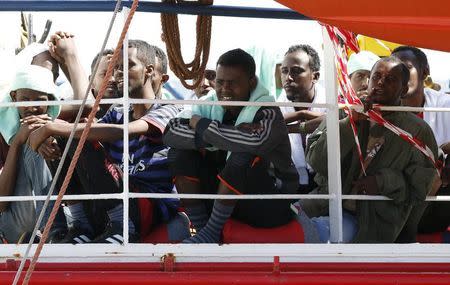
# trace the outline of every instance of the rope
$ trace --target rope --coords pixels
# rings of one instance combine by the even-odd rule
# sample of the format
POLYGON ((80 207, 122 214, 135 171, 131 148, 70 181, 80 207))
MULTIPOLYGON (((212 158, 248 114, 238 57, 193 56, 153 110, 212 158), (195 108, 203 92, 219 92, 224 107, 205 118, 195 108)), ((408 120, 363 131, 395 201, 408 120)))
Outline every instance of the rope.
MULTIPOLYGON (((113 72, 113 70, 120 54, 122 45, 130 24, 138 5, 139 0, 134 0, 130 10, 130 12, 125 23, 116 48, 109 64, 105 78, 102 83, 97 97, 92 110, 89 115, 88 120, 80 138, 74 155, 71 162, 62 186, 59 193, 41 238, 30 265, 24 279, 23 284, 28 284, 40 253, 47 238, 52 224, 56 216, 57 212, 72 176, 78 160, 86 140, 96 113, 100 104, 100 101, 104 94, 107 88, 107 82, 106 78, 110 78, 113 72)), ((20 276, 21 270, 16 275, 16 280, 20 276)))
MULTIPOLYGON (((212 16, 197 15, 196 30, 196 46, 194 58, 191 63, 185 63, 181 50, 180 35, 177 14, 165 14, 161 13, 161 19, 162 29, 166 46, 169 62, 169 66, 176 76, 180 79, 183 86, 189 89, 195 89, 201 84, 208 59, 210 50, 211 31, 212 23, 212 16), (193 85, 186 82, 187 80, 193 80, 193 85)), ((181 3, 185 1, 181 0, 163 0, 163 2, 174 3, 181 3)), ((208 1, 200 0, 199 3, 206 5, 210 5, 213 1, 208 1)))

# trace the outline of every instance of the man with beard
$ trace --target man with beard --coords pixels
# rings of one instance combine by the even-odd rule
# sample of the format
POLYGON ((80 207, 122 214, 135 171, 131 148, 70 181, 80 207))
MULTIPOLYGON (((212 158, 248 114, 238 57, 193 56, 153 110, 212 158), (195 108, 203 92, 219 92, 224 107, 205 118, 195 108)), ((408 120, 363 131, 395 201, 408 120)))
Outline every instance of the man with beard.
MULTIPOLYGON (((166 156, 168 148, 162 144, 162 134, 166 125, 171 118, 175 117, 179 110, 177 106, 145 103, 132 105, 129 113, 130 121, 128 127, 130 139, 129 144, 129 158, 123 158, 123 132, 124 112, 123 107, 117 107, 110 109, 98 123, 93 124, 88 137, 89 141, 100 141, 104 146, 110 162, 121 171, 129 171, 130 191, 158 193, 173 193, 173 185, 166 156), (123 170, 123 159, 129 159, 129 170, 123 170)), ((168 237, 169 241, 178 241, 184 239, 189 233, 188 221, 186 217, 178 213, 178 199, 160 199, 154 200, 148 199, 152 207, 152 212, 149 217, 140 215, 138 207, 131 200, 130 207, 129 232, 131 241, 137 241, 139 233, 143 234, 163 223, 167 224, 168 237)), ((128 70, 129 94, 130 98, 143 99, 155 99, 155 95, 152 85, 152 80, 154 76, 155 56, 154 49, 146 42, 139 40, 130 40, 128 48, 128 70)), ((80 229, 73 229, 69 242, 78 243, 86 236, 85 242, 104 243, 123 243, 123 206, 120 200, 105 201, 109 223, 103 234, 94 237, 90 226, 85 219, 85 213, 78 203, 70 206, 72 219, 83 221, 80 229)), ((64 138, 69 137, 73 124, 66 124, 51 123, 39 129, 30 136, 30 144, 33 149, 37 149, 49 136, 59 136, 64 138)), ((120 97, 123 90, 123 59, 119 58, 114 74, 120 97)), ((122 184, 121 172, 116 170, 111 174, 117 183, 122 184)), ((79 138, 86 124, 79 124, 74 137, 79 138)), ((122 192, 121 186, 106 190, 110 192, 122 192)), ((92 189, 98 191, 103 189, 92 189)))
MULTIPOLYGON (((344 209, 356 217, 358 229, 353 241, 359 243, 391 243, 395 241, 408 218, 413 207, 423 202, 432 185, 432 181, 436 174, 436 170, 430 160, 417 149, 383 126, 370 122, 364 114, 354 113, 357 123, 358 135, 364 157, 367 176, 363 176, 349 118, 341 119, 340 124, 341 161, 342 179, 342 194, 384 195, 392 200, 386 201, 347 201, 343 203, 344 209)), ((364 100, 369 103, 390 106, 400 106, 401 98, 408 90, 409 70, 400 60, 389 56, 378 61, 372 69, 368 89, 368 96, 364 100)), ((382 112, 383 117, 388 121, 409 133, 429 147, 437 158, 437 148, 432 131, 426 123, 409 112, 382 112)), ((328 193, 327 166, 327 135, 326 130, 317 134, 311 145, 307 160, 317 173, 315 180, 319 185, 315 192, 322 194, 328 193)), ((326 216, 328 211, 328 201, 314 200, 302 200, 301 205, 309 216, 326 216)))
MULTIPOLYGON (((281 102, 323 103, 327 102, 323 88, 317 84, 320 76, 320 60, 317 51, 308 45, 296 45, 289 48, 285 55, 281 65, 281 79, 283 87, 283 91, 278 99, 281 102)), ((307 193, 314 189, 315 185, 313 178, 313 170, 306 164, 305 155, 307 135, 315 130, 323 120, 323 115, 327 110, 322 108, 286 107, 281 107, 285 121, 287 124, 292 151, 292 159, 299 175, 299 193, 307 193)))

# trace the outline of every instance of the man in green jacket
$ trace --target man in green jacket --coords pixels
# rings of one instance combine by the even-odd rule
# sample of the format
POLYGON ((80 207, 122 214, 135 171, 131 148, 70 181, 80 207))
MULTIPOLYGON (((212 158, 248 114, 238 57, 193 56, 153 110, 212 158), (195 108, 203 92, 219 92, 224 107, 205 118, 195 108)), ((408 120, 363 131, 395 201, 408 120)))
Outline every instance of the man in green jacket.
MULTIPOLYGON (((344 201, 343 208, 357 217, 358 229, 353 241, 359 243, 389 243, 394 242, 409 216, 413 206, 423 201, 430 190, 433 179, 437 173, 432 163, 424 154, 392 132, 382 126, 367 120, 367 116, 354 112, 357 123, 358 135, 364 157, 367 176, 363 176, 353 134, 348 117, 340 121, 339 125, 340 129, 342 184, 342 194, 384 195, 392 200, 386 201, 344 201)), ((391 106, 400 106, 400 97, 408 91, 409 70, 399 59, 388 57, 378 61, 372 69, 369 82, 368 95, 364 100, 370 103, 391 106)), ((408 112, 382 112, 383 118, 404 130, 427 145, 437 157, 437 146, 431 129, 423 120, 408 112)), ((312 166, 317 173, 315 180, 319 186, 314 192, 323 194, 328 192, 327 169, 327 135, 325 131, 315 133, 307 156, 308 163, 312 166)), ((328 211, 328 201, 314 200, 304 200, 300 202, 304 211, 310 216, 326 216, 328 211)))

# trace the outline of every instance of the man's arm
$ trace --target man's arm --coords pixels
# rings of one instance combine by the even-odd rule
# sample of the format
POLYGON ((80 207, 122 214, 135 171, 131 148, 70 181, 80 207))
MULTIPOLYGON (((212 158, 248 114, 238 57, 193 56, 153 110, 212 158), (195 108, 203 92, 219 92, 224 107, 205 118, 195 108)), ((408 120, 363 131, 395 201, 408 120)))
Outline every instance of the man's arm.
MULTIPOLYGON (((73 90, 74 100, 83 100, 87 89, 89 82, 84 70, 80 62, 74 40, 74 36, 68 33, 58 32, 52 36, 49 42, 50 47, 49 50, 51 54, 60 64, 61 68, 69 80, 73 90)), ((79 105, 62 105, 61 112, 59 118, 68 121, 73 121, 77 114, 79 109, 79 105)), ((83 115, 89 114, 92 109, 92 105, 88 104, 84 107, 83 115)), ((93 99, 92 93, 89 99, 93 99)))
MULTIPOLYGON (((30 133, 29 142, 32 149, 36 151, 42 143, 46 141, 48 137, 52 136, 56 137, 57 136, 68 138, 74 125, 70 123, 50 123, 30 133)), ((112 142, 123 139, 123 125, 119 124, 113 124, 93 123, 87 138, 88 140, 106 142, 112 142)), ((153 130, 152 126, 144 120, 140 119, 129 123, 129 136, 145 135, 153 130)), ((82 133, 86 126, 84 122, 83 124, 78 124, 75 134, 75 138, 80 138, 82 133)))
MULTIPOLYGON (((323 130, 319 130, 310 137, 309 141, 312 142, 308 149, 306 156, 307 161, 315 171, 323 175, 327 176, 327 132, 325 126, 324 126, 323 130)), ((350 152, 352 151, 355 146, 355 142, 352 130, 350 124, 349 118, 345 118, 339 121, 340 138, 341 158, 342 159, 350 152)))
POLYGON ((297 111, 283 114, 285 122, 288 124, 297 121, 307 121, 315 119, 321 117, 326 114, 320 112, 316 112, 307 110, 299 110, 301 111, 297 111))
POLYGON ((217 121, 204 118, 199 120, 195 127, 196 133, 207 143, 220 149, 235 152, 246 152, 258 155, 264 155, 269 152, 280 143, 280 141, 287 138, 287 130, 280 110, 273 108, 260 109, 256 114, 253 123, 247 123, 236 126, 222 124, 217 121))
POLYGON ((194 129, 190 128, 189 123, 190 119, 175 118, 170 121, 165 130, 163 138, 163 143, 168 146, 179 149, 184 149, 193 150, 198 149, 202 147, 200 140, 196 139, 196 134, 194 129))
MULTIPOLYGON (((44 125, 46 121, 50 119, 46 114, 41 116, 32 116, 25 119, 28 121, 22 122, 21 126, 18 132, 14 138, 9 149, 4 165, 0 172, 0 196, 9 196, 13 195, 16 183, 18 162, 20 158, 22 147, 26 142, 28 138, 31 131, 44 125)), ((10 202, 0 202, 0 213, 6 210, 10 202)))
POLYGON ((298 123, 292 124, 287 125, 287 126, 289 133, 296 133, 309 134, 314 132, 325 119, 325 115, 323 115, 316 118, 298 123))

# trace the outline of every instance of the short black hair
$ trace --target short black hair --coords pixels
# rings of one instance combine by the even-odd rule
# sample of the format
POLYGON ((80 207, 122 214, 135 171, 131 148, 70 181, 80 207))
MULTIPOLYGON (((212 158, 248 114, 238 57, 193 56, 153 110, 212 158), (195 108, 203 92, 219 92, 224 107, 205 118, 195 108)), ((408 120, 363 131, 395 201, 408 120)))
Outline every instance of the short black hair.
POLYGON ((162 49, 157 46, 153 45, 150 46, 154 49, 154 50, 156 58, 158 58, 161 66, 161 71, 163 74, 167 74, 168 66, 167 68, 168 62, 168 60, 166 54, 162 49))
POLYGON ((301 44, 299 45, 295 45, 291 46, 285 54, 286 57, 289 54, 295 53, 301 51, 305 53, 309 56, 309 65, 310 69, 314 72, 316 72, 320 71, 320 60, 319 56, 317 52, 314 48, 309 45, 305 44, 301 44))
POLYGON ((228 51, 221 55, 218 60, 216 66, 220 65, 222 66, 226 66, 239 67, 247 74, 249 78, 253 78, 255 76, 256 66, 254 58, 248 53, 241 49, 234 49, 229 51, 228 51))
POLYGON ((128 47, 131 48, 136 48, 137 50, 137 58, 146 66, 151 65, 155 66, 155 51, 150 44, 142 40, 129 40, 128 43, 128 47))
POLYGON ((422 71, 429 70, 429 65, 428 60, 426 55, 423 51, 416 47, 410 46, 399 46, 393 50, 391 55, 396 56, 393 54, 405 51, 411 51, 414 55, 421 70, 422 71))
POLYGON ((390 57, 384 57, 377 61, 373 67, 371 73, 371 75, 373 71, 375 66, 380 62, 387 62, 399 64, 398 65, 401 71, 402 79, 402 85, 404 86, 408 84, 410 77, 410 73, 408 68, 405 63, 404 63, 399 59, 398 58, 393 56, 388 56, 390 57))
POLYGON ((115 52, 111 49, 106 49, 102 52, 100 52, 96 55, 91 63, 91 74, 94 70, 94 68, 96 63, 100 56, 101 57, 108 55, 111 55, 115 52))

